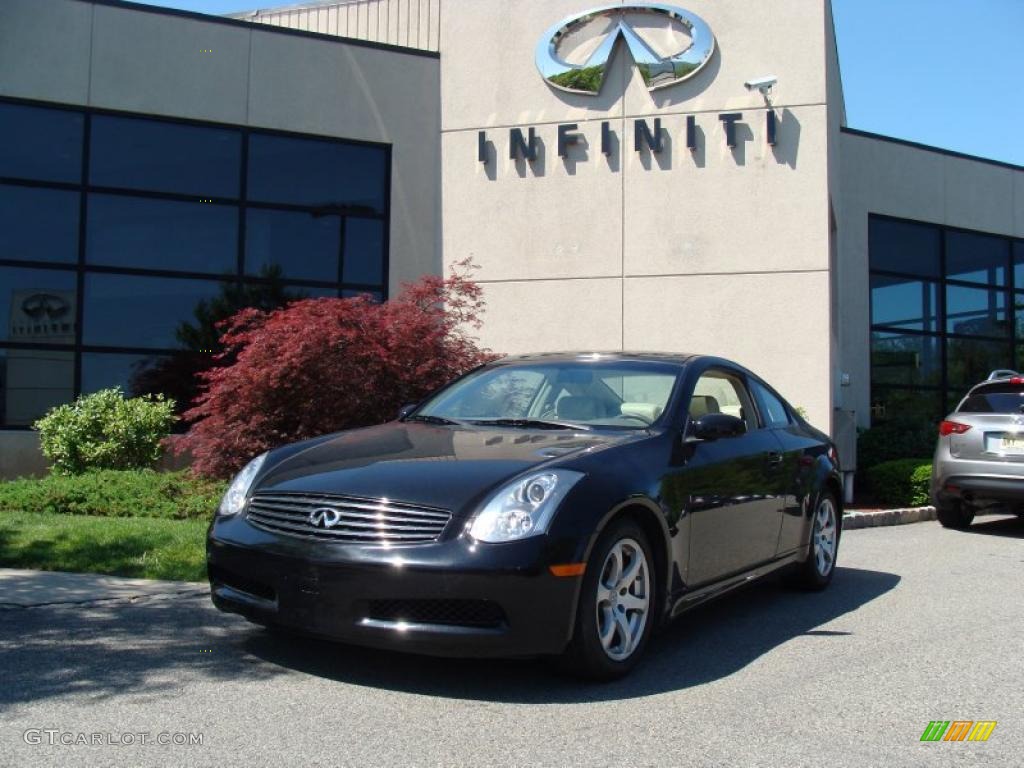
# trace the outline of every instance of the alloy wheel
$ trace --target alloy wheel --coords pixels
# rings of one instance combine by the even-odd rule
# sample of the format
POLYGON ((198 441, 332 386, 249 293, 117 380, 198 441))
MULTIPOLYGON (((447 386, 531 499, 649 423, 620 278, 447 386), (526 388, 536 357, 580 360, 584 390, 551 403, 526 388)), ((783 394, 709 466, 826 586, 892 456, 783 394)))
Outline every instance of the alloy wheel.
POLYGON ((831 498, 825 497, 819 503, 815 515, 812 537, 816 569, 819 575, 823 577, 828 576, 834 565, 837 541, 837 520, 835 504, 831 498))
POLYGON ((596 614, 598 637, 607 656, 616 661, 623 661, 633 654, 643 637, 650 607, 651 590, 650 569, 644 550, 638 542, 631 538, 622 538, 611 548, 602 567, 598 581, 596 598, 597 606, 596 614))

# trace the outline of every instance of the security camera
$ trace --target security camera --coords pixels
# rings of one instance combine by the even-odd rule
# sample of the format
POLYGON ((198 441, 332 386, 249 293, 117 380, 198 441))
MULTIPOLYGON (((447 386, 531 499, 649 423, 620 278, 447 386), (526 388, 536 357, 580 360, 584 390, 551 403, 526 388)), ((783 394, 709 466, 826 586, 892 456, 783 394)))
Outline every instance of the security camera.
POLYGON ((770 75, 746 81, 744 84, 747 89, 752 91, 756 89, 766 96, 769 94, 772 88, 778 81, 778 77, 770 75))

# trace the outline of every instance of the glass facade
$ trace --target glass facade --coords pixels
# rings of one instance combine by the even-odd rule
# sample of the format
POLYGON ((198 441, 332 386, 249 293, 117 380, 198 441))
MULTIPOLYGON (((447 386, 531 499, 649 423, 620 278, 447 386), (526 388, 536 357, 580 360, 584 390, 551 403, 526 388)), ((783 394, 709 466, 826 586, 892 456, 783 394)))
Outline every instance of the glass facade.
POLYGON ((869 220, 871 320, 871 397, 873 422, 917 416, 937 421, 954 406, 972 385, 985 378, 993 369, 1024 367, 1024 241, 928 224, 872 215, 869 220))
POLYGON ((390 148, 384 145, 4 100, 0 100, 0 273, 0 427, 26 427, 53 405, 116 383, 130 394, 163 391, 185 405, 194 395, 194 374, 212 364, 216 341, 215 322, 248 305, 269 309, 297 298, 370 294, 382 301, 387 292, 390 148))

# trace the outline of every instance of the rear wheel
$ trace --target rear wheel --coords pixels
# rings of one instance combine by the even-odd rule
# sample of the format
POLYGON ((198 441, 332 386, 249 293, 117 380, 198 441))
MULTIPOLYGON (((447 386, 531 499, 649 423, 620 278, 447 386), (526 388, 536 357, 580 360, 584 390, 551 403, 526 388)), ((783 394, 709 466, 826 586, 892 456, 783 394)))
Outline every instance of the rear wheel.
POLYGON ((789 583, 800 588, 812 590, 823 590, 832 580, 837 556, 841 527, 840 529, 839 507, 835 496, 831 491, 823 490, 816 503, 812 521, 811 538, 808 556, 804 562, 799 564, 788 579, 789 583))
POLYGON ((975 515, 974 511, 961 501, 949 501, 936 504, 936 515, 941 525, 947 528, 962 530, 968 528, 971 524, 975 515))
POLYGON ((598 541, 587 564, 578 605, 573 638, 563 657, 570 671, 594 680, 611 680, 627 674, 640 660, 655 622, 656 600, 654 561, 646 534, 635 522, 624 519, 612 523, 598 541))

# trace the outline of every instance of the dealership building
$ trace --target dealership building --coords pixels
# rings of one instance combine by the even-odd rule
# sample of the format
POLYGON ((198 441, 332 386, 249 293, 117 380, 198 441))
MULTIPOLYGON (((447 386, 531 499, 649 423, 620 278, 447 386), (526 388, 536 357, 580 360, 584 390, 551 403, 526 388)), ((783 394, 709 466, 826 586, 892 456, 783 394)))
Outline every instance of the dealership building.
POLYGON ((741 362, 769 380, 814 422, 849 443, 854 427, 909 415, 936 419, 990 369, 1024 367, 1024 168, 848 128, 830 6, 827 0, 700 0, 602 5, 579 0, 339 0, 218 18, 108 0, 4 0, 0 5, 0 398, 0 478, 42 467, 31 423, 53 405, 116 383, 130 392, 152 391, 177 361, 206 354, 201 319, 224 302, 265 304, 298 296, 394 295, 403 283, 472 258, 488 304, 480 341, 497 352, 624 349, 714 353, 741 362))

